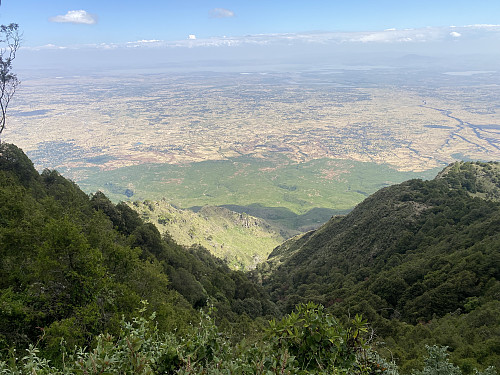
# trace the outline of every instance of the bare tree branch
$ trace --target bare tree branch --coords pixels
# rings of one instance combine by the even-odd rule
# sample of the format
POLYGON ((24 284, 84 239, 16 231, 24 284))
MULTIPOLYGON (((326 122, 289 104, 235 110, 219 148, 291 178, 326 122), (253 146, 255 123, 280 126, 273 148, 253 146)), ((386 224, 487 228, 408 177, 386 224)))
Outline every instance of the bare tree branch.
POLYGON ((16 75, 12 71, 12 63, 16 56, 16 53, 20 45, 21 38, 19 32, 18 24, 12 23, 8 25, 1 25, 0 28, 0 50, 0 127, 0 136, 4 129, 6 124, 6 119, 7 109, 11 99, 20 83, 16 75))

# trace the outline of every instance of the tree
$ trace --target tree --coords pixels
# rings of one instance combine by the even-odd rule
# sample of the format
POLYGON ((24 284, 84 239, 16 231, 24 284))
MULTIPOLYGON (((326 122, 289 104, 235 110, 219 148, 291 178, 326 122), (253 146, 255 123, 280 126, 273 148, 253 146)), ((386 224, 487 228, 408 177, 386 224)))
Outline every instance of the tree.
POLYGON ((0 136, 5 127, 7 108, 20 82, 17 77, 12 71, 12 63, 16 56, 16 53, 20 45, 21 37, 19 33, 19 28, 18 24, 12 23, 8 25, 0 25, 0 42, 3 45, 0 49, 0 121, 0 136))

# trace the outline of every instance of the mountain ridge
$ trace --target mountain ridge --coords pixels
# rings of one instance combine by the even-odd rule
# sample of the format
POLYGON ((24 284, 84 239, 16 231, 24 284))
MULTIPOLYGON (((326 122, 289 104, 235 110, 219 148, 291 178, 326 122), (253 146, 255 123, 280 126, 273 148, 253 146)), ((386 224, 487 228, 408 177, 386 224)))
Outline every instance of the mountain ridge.
POLYGON ((53 360, 60 360, 61 339, 65 339, 69 346, 91 346, 96 335, 101 332, 118 336, 121 319, 133 319, 141 300, 149 300, 148 312, 155 313, 158 327, 167 331, 186 332, 199 315, 199 309, 210 304, 220 312, 215 316, 229 328, 241 329, 237 322, 246 319, 245 329, 252 329, 254 319, 260 316, 276 316, 276 307, 270 302, 262 288, 250 281, 244 273, 230 270, 225 263, 200 247, 183 248, 167 235, 162 237, 154 225, 144 222, 137 213, 123 203, 115 205, 101 192, 88 196, 74 183, 66 179, 56 171, 45 170, 40 175, 24 152, 13 144, 0 143, 0 352, 9 352, 14 348, 23 349, 39 341, 42 352, 53 360))
POLYGON ((136 210, 143 219, 156 225, 161 233, 167 233, 179 244, 186 246, 200 245, 207 249, 215 256, 222 259, 233 269, 247 270, 255 268, 257 264, 265 260, 271 251, 285 240, 282 230, 271 225, 264 220, 244 213, 238 213, 223 207, 211 206, 203 206, 196 212, 176 208, 165 200, 153 202, 149 201, 138 201, 127 203, 132 209, 136 210))
MULTIPOLYGON (((319 229, 294 237, 272 251, 268 263, 261 264, 250 276, 259 283, 252 283, 246 273, 230 271, 226 264, 198 246, 182 247, 166 233, 162 236, 152 223, 147 223, 125 203, 114 204, 100 191, 90 196, 55 171, 36 172, 30 160, 16 146, 0 143, 0 349, 21 348, 38 341, 39 327, 43 327, 44 338, 41 349, 47 358, 58 359, 62 338, 69 344, 91 347, 98 332, 118 334, 120 316, 131 318, 141 299, 151 300, 150 311, 156 312, 158 327, 171 332, 186 332, 198 314, 197 309, 211 305, 217 309, 215 319, 238 339, 247 334, 258 339, 263 317, 276 317, 307 301, 321 304, 342 322, 359 312, 372 323, 373 331, 370 339, 378 352, 397 361, 403 373, 409 373, 418 366, 426 344, 450 347, 452 360, 467 374, 474 374, 474 368, 500 367, 500 204, 496 200, 495 189, 499 188, 499 163, 457 163, 432 181, 411 180, 379 190, 345 216, 334 217, 319 229)), ((205 208, 205 214, 222 209, 205 208)))
POLYGON ((491 349, 489 358, 478 359, 478 351, 485 350, 483 342, 499 342, 500 319, 484 320, 491 310, 500 306, 500 204, 492 193, 498 186, 498 163, 456 163, 449 167, 449 171, 430 181, 412 180, 380 190, 366 199, 344 217, 334 218, 315 231, 286 243, 272 252, 268 263, 257 267, 256 279, 260 281, 271 297, 285 311, 289 311, 295 304, 310 300, 325 305, 337 315, 361 313, 373 323, 377 333, 383 340, 392 343, 389 347, 407 365, 416 355, 416 342, 443 341, 443 327, 453 321, 453 329, 449 328, 450 339, 444 341, 454 351, 451 357, 458 361, 500 365, 500 351, 491 349), (481 339, 462 319, 480 322, 488 327, 489 333, 481 339), (418 340, 410 339, 409 330, 422 330, 426 326, 426 335, 418 340), (493 199, 486 199, 473 196, 477 190, 493 199), (480 189, 472 183, 478 180, 478 175, 482 180, 480 189), (484 176, 492 175, 489 184, 484 176))

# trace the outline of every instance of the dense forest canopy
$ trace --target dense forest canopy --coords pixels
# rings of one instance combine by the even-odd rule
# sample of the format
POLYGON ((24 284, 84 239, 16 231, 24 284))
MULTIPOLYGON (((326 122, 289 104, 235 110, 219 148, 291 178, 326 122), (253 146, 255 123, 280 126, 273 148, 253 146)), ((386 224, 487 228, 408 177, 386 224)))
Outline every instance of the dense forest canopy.
POLYGON ((289 241, 272 253, 268 263, 261 265, 259 277, 272 299, 285 311, 291 311, 295 304, 310 300, 323 304, 336 314, 361 313, 374 325, 379 336, 404 363, 411 363, 423 349, 421 343, 440 343, 453 349, 452 358, 464 364, 500 365, 500 320, 497 312, 500 306, 500 204, 496 201, 499 184, 499 163, 454 163, 432 181, 413 180, 380 190, 360 204, 347 216, 333 219, 315 232, 311 232, 294 241, 289 241))
POLYGON ((39 174, 24 153, 16 146, 3 143, 0 147, 0 368, 3 373, 267 373, 398 374, 420 368, 418 374, 473 374, 476 368, 492 375, 500 365, 500 238, 499 167, 497 163, 456 163, 431 181, 413 180, 381 190, 364 201, 345 217, 335 217, 317 230, 283 243, 252 275, 230 270, 226 264, 200 247, 182 248, 167 234, 162 236, 153 224, 146 223, 125 203, 114 204, 100 191, 89 196, 55 171, 46 170, 39 174))
POLYGON ((191 322, 197 320, 199 309, 209 304, 219 309, 217 317, 230 325, 243 317, 275 316, 277 309, 267 298, 262 288, 249 281, 243 273, 232 271, 220 260, 215 258, 202 248, 183 248, 166 236, 162 237, 154 225, 144 223, 134 211, 125 204, 114 205, 100 192, 89 197, 74 184, 56 172, 47 170, 39 175, 25 154, 13 145, 2 143, 0 147, 0 302, 0 347, 22 346, 36 341, 43 335, 44 348, 57 351, 60 338, 64 337, 79 345, 90 345, 94 337, 101 331, 116 333, 122 316, 131 317, 142 299, 149 301, 149 308, 156 313, 156 320, 160 328, 184 331, 191 322))

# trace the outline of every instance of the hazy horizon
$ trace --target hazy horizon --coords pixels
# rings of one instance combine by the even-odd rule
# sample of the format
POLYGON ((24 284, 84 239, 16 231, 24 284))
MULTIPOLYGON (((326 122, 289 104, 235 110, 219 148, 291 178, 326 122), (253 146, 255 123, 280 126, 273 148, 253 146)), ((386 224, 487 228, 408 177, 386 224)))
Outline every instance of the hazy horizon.
POLYGON ((331 32, 295 34, 252 35, 228 38, 215 38, 173 41, 147 40, 121 44, 81 45, 65 47, 50 45, 39 47, 24 47, 19 52, 16 65, 19 70, 55 70, 65 74, 82 74, 109 70, 128 69, 152 69, 159 68, 169 70, 223 70, 227 69, 264 71, 271 66, 285 66, 284 71, 310 68, 329 67, 341 69, 356 66, 417 67, 446 69, 495 70, 499 68, 500 49, 491 47, 500 44, 500 25, 475 25, 473 26, 413 29, 405 30, 387 30, 368 32, 331 32))
POLYGON ((17 72, 32 74, 84 74, 120 70, 155 69, 175 71, 212 70, 250 71, 315 69, 327 67, 342 68, 355 66, 422 67, 434 69, 497 70, 500 53, 500 27, 497 16, 500 12, 500 2, 493 0, 485 0, 478 3, 460 0, 405 2, 393 0, 359 0, 347 2, 319 0, 312 2, 278 0, 272 2, 231 0, 222 2, 195 0, 189 2, 146 0, 140 3, 129 1, 72 0, 43 2, 35 0, 4 0, 0 8, 0 20, 1 24, 18 23, 23 34, 22 45, 14 65, 17 72))

